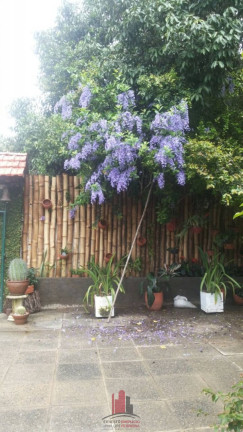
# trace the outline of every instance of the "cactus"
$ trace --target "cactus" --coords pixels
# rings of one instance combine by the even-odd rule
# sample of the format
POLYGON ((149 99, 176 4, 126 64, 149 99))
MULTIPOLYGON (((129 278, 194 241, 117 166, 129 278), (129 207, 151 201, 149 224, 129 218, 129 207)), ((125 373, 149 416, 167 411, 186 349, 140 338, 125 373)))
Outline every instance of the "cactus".
POLYGON ((28 269, 27 270, 27 265, 24 260, 23 260, 19 258, 14 258, 16 259, 12 260, 9 266, 8 272, 10 281, 23 281, 27 279, 28 269))
POLYGON ((26 313, 27 312, 25 307, 23 306, 18 306, 15 313, 18 315, 25 315, 26 313))

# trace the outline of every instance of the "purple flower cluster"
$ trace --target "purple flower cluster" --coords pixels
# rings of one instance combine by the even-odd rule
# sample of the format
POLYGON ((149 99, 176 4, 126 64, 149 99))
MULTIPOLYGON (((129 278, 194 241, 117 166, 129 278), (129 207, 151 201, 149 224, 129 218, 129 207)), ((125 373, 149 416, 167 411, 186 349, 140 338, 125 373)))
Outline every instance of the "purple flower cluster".
POLYGON ((70 219, 74 219, 76 214, 77 208, 78 210, 77 206, 69 210, 69 217, 70 219))
MULTIPOLYGON (((184 160, 184 152, 183 145, 185 142, 184 132, 189 129, 188 109, 185 102, 181 102, 179 109, 177 107, 173 107, 170 111, 162 114, 156 114, 154 121, 151 124, 151 129, 154 133, 150 140, 149 146, 149 150, 154 152, 154 159, 159 168, 165 169, 167 167, 171 168, 176 174, 178 185, 185 185, 185 174, 183 170, 184 160)), ((158 185, 161 189, 164 187, 164 176, 160 173, 156 178, 158 185)))
POLYGON ((101 205, 105 201, 105 197, 102 190, 101 186, 98 182, 92 183, 88 182, 86 185, 86 191, 89 190, 90 190, 91 194, 91 203, 94 204, 98 199, 98 203, 101 205))
POLYGON ((127 109, 130 105, 131 107, 135 106, 135 95, 133 90, 129 90, 126 92, 124 92, 118 95, 118 104, 122 106, 123 110, 127 110, 127 109))
POLYGON ((77 132, 79 133, 77 133, 73 136, 70 139, 68 145, 68 149, 71 150, 77 150, 79 146, 78 143, 82 137, 81 133, 77 132))
POLYGON ((126 131, 127 130, 131 132, 133 131, 135 127, 138 134, 141 135, 142 133, 142 121, 140 117, 139 116, 135 116, 129 111, 125 111, 119 116, 118 121, 115 125, 116 126, 116 130, 117 132, 121 132, 122 130, 126 131))
POLYGON ((136 169, 134 166, 128 168, 122 171, 119 167, 115 167, 111 169, 107 177, 109 180, 112 187, 117 189, 118 194, 119 192, 127 190, 128 187, 132 179, 132 174, 136 173, 136 169))
POLYGON ((87 86, 84 87, 79 100, 79 106, 82 108, 88 108, 89 105, 92 97, 92 94, 89 87, 87 86))
POLYGON ((81 153, 77 153, 76 155, 69 160, 66 160, 64 163, 64 169, 67 170, 71 169, 74 170, 78 170, 80 169, 80 165, 81 153))
MULTIPOLYGON (((131 90, 118 95, 118 103, 124 110, 117 115, 115 120, 100 119, 95 121, 87 122, 88 113, 86 112, 85 117, 80 117, 75 124, 82 127, 82 133, 75 132, 68 142, 68 149, 75 152, 70 160, 65 160, 64 169, 81 170, 81 163, 87 162, 90 167, 94 167, 94 171, 86 182, 85 191, 90 193, 91 203, 97 202, 101 205, 105 200, 103 185, 108 182, 118 193, 127 190, 133 178, 137 177, 141 171, 143 162, 139 157, 144 155, 144 147, 146 150, 146 144, 142 130, 142 119, 128 110, 135 105, 135 93, 131 90)), ((157 114, 151 124, 150 128, 152 135, 148 145, 148 153, 146 157, 151 158, 151 166, 159 188, 163 189, 165 182, 165 172, 167 168, 173 171, 179 185, 185 185, 185 180, 183 151, 183 146, 185 142, 185 133, 189 128, 188 110, 186 103, 182 101, 178 107, 172 107, 170 111, 161 114, 157 114)), ((83 90, 79 102, 80 108, 88 108, 92 95, 90 89, 87 85, 83 90)), ((75 217, 75 208, 70 211, 70 218, 75 217)))
POLYGON ((180 110, 176 107, 172 107, 170 111, 161 114, 157 113, 154 120, 151 124, 151 130, 154 130, 155 132, 163 130, 167 131, 176 132, 180 132, 184 133, 185 131, 189 130, 189 123, 188 108, 186 103, 183 100, 180 105, 180 110))
POLYGON ((62 96, 62 97, 56 104, 54 108, 54 113, 56 113, 56 115, 59 111, 60 108, 61 110, 61 115, 63 120, 70 119, 72 116, 72 106, 70 101, 64 96, 62 96))

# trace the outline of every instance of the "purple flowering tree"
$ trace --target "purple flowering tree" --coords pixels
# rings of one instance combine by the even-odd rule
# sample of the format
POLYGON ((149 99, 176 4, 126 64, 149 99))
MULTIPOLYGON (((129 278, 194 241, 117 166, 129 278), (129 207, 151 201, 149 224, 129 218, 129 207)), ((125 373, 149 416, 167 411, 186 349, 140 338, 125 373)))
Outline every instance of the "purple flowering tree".
POLYGON ((62 118, 67 119, 71 128, 64 134, 63 139, 67 140, 67 145, 70 152, 70 158, 65 161, 65 170, 81 173, 84 180, 83 190, 77 203, 81 204, 88 202, 101 204, 105 201, 107 192, 112 190, 118 194, 123 191, 128 191, 133 180, 139 182, 141 178, 146 179, 149 190, 143 214, 137 228, 137 232, 133 241, 117 292, 118 293, 121 284, 146 210, 153 186, 163 190, 165 186, 166 175, 169 171, 175 175, 178 185, 183 186, 185 182, 183 147, 186 140, 184 135, 189 129, 188 107, 185 101, 181 101, 177 106, 173 106, 169 111, 162 113, 158 112, 149 125, 136 111, 135 95, 133 91, 129 89, 120 93, 113 102, 113 107, 105 113, 97 112, 96 98, 98 98, 97 91, 93 95, 91 86, 86 85, 77 92, 64 97, 56 104, 55 112, 61 111, 62 118), (78 108, 74 105, 78 103, 78 108))

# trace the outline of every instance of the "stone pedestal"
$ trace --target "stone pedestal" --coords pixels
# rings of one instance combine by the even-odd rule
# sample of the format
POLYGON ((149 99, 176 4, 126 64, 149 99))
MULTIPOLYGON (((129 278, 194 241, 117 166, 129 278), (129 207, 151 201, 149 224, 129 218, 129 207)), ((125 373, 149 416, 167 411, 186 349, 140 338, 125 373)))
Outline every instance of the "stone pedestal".
POLYGON ((13 316, 12 318, 12 313, 17 313, 16 312, 16 311, 19 306, 23 306, 24 299, 25 299, 29 296, 27 295, 13 296, 9 295, 5 297, 12 301, 12 312, 8 317, 9 322, 10 321, 14 321, 13 316))

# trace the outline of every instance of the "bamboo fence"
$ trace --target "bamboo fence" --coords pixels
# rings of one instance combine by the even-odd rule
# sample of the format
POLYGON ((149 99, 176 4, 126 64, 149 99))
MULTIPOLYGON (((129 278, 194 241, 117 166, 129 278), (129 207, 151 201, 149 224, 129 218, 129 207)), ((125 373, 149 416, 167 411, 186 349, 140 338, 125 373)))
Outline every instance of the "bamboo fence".
MULTIPOLYGON (((107 254, 113 254, 117 260, 128 253, 142 213, 144 204, 141 200, 129 197, 124 193, 114 197, 113 201, 100 206, 96 205, 88 205, 75 208, 75 218, 70 218, 70 207, 79 193, 80 178, 63 174, 56 177, 40 176, 26 176, 25 180, 24 201, 24 217, 22 243, 23 256, 29 267, 45 269, 44 275, 52 277, 71 277, 71 269, 77 270, 80 266, 87 266, 92 256, 101 266, 105 264, 105 258, 107 254), (42 203, 44 199, 50 199, 53 206, 49 209, 44 209, 42 203), (102 219, 106 220, 107 225, 106 229, 98 228, 98 221, 102 219), (69 252, 67 259, 61 259, 61 251, 66 247, 69 252)), ((233 225, 235 230, 240 230, 234 241, 234 249, 225 252, 226 258, 238 266, 243 264, 243 258, 240 252, 240 238, 242 231, 242 220, 237 220, 233 224, 231 209, 214 205, 209 209, 208 222, 200 233, 193 233, 189 230, 183 238, 179 239, 176 232, 170 230, 167 225, 160 225, 156 219, 156 201, 152 198, 141 226, 140 235, 146 239, 146 244, 141 247, 136 243, 131 255, 133 262, 139 258, 141 262, 142 271, 138 273, 135 268, 131 270, 130 276, 144 276, 150 271, 156 272, 165 264, 170 264, 184 260, 195 262, 199 261, 198 245, 205 251, 212 250, 215 230, 224 230, 233 225)), ((178 204, 177 227, 181 228, 193 211, 191 201, 187 198, 178 204)))

